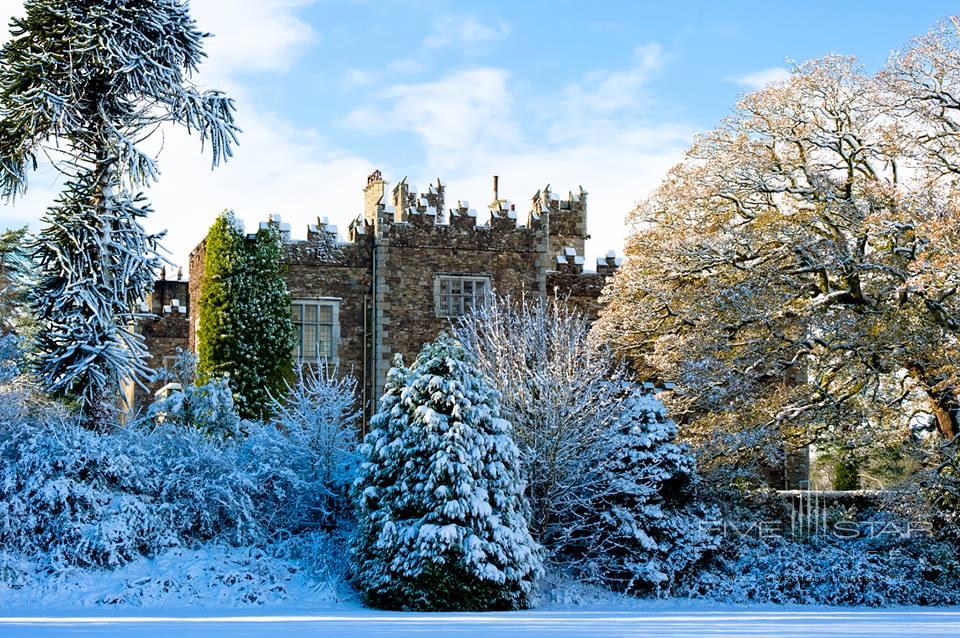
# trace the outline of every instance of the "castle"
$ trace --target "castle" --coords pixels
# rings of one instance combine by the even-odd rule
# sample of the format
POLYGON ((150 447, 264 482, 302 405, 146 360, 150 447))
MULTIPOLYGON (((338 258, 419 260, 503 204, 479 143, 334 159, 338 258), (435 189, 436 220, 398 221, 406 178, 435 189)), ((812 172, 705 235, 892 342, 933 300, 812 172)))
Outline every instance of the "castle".
MULTIPOLYGON (((562 196, 547 186, 534 194, 524 225, 519 224, 515 203, 500 197, 498 178, 493 177, 493 195, 483 217, 463 199, 448 207, 444 185, 439 179, 420 194, 405 178, 391 188, 377 170, 366 179, 363 214, 349 224, 345 242, 338 237, 338 229, 321 219, 308 227, 306 240, 291 240, 289 226, 275 217, 266 223, 279 224, 285 247, 286 282, 292 299, 291 311, 297 334, 297 357, 309 362, 324 358, 357 377, 366 411, 375 406, 396 352, 410 362, 423 345, 454 319, 491 294, 550 296, 557 294, 592 317, 599 311, 599 296, 606 280, 621 263, 612 251, 597 260, 595 272, 583 268, 587 230, 587 194, 582 188, 562 196)), ((177 348, 196 351, 199 290, 204 276, 205 238, 189 255, 189 281, 160 279, 143 308, 157 316, 141 327, 155 368, 169 366, 177 348)), ((131 391, 130 399, 137 405, 149 400, 153 388, 131 391)))
MULTIPOLYGON (((448 208, 444 184, 438 180, 421 193, 404 179, 390 189, 378 170, 366 178, 363 213, 348 225, 346 241, 339 239, 338 229, 321 219, 308 227, 306 240, 291 240, 290 227, 275 217, 261 224, 277 224, 283 237, 286 282, 291 298, 291 312, 297 335, 296 357, 310 363, 324 358, 357 377, 367 418, 375 408, 396 352, 408 362, 451 321, 491 294, 563 297, 590 317, 596 317, 600 308, 599 297, 607 279, 622 263, 612 251, 597 260, 595 271, 584 270, 587 233, 587 194, 582 188, 562 196, 547 186, 534 194, 524 224, 520 226, 515 204, 500 197, 497 176, 493 181, 493 196, 482 224, 479 212, 462 199, 448 208)), ((169 367, 178 348, 196 351, 199 290, 204 277, 205 239, 189 255, 189 281, 160 279, 142 309, 155 315, 140 326, 155 368, 169 367)), ((807 449, 789 452, 783 466, 770 468, 770 486, 795 489, 806 486, 810 467, 807 449)), ((147 403, 160 384, 145 389, 128 389, 128 399, 134 406, 147 403)))

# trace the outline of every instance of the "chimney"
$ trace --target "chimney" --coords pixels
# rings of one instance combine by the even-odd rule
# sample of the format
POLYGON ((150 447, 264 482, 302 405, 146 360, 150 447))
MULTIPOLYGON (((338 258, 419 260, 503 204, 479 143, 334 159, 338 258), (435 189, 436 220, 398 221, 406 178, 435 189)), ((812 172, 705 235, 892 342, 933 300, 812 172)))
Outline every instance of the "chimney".
POLYGON ((499 179, 497 175, 493 175, 493 186, 494 202, 499 201, 498 185, 499 179))

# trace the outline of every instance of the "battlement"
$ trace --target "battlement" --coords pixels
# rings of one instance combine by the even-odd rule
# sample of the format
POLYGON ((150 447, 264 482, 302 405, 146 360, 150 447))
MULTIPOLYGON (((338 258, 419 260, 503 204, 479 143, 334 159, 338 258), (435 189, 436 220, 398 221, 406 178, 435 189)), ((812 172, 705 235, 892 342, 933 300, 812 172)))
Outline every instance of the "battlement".
MULTIPOLYGON (((466 199, 457 200, 445 212, 446 186, 440 179, 430 183, 423 193, 405 177, 391 188, 378 170, 368 176, 364 192, 364 213, 348 224, 345 240, 340 239, 339 230, 326 216, 307 226, 306 240, 291 239, 290 225, 274 214, 260 224, 260 229, 272 224, 278 228, 286 244, 287 262, 292 263, 318 263, 354 265, 361 261, 376 242, 388 242, 395 245, 458 249, 484 249, 492 251, 546 252, 545 270, 569 274, 584 273, 587 216, 587 193, 581 186, 562 197, 548 185, 534 193, 524 226, 520 224, 516 203, 500 196, 498 175, 493 177, 493 197, 483 214, 466 199)), ((611 252, 597 260, 596 273, 611 276, 622 261, 611 252)))
POLYGON ((617 257, 615 251, 608 251, 604 257, 597 257, 596 269, 597 273, 607 276, 612 276, 622 264, 622 257, 617 257))
POLYGON ((457 200, 455 205, 445 209, 446 188, 440 179, 430 184, 426 192, 422 193, 404 177, 391 189, 379 171, 374 171, 368 178, 364 193, 363 226, 357 220, 351 224, 350 240, 372 229, 376 236, 381 237, 390 233, 387 229, 390 225, 403 224, 424 228, 447 225, 461 230, 484 229, 507 232, 523 228, 541 230, 550 227, 550 234, 558 238, 550 244, 558 244, 562 240, 579 249, 582 255, 586 238, 586 193, 581 187, 578 193, 571 192, 565 200, 551 193, 549 186, 536 193, 525 226, 520 225, 517 207, 511 200, 500 197, 498 176, 493 177, 493 199, 483 215, 466 200, 457 200))
POLYGON ((182 270, 178 270, 176 280, 167 280, 166 269, 162 268, 159 280, 155 281, 153 291, 147 295, 146 299, 139 304, 139 309, 142 313, 155 315, 153 320, 158 320, 170 315, 181 315, 186 316, 188 312, 188 282, 183 279, 182 270))
POLYGON ((590 238, 587 232, 587 193, 581 186, 577 193, 571 192, 564 198, 553 192, 549 184, 533 195, 529 223, 546 216, 549 220, 549 234, 550 238, 548 252, 552 257, 562 257, 568 247, 573 247, 578 255, 585 255, 586 240, 590 238))
MULTIPOLYGON (((366 259, 375 242, 386 242, 409 246, 420 245, 438 248, 484 248, 491 251, 530 251, 546 253, 545 270, 570 274, 584 273, 587 214, 587 193, 582 187, 561 196, 548 185, 534 193, 524 226, 520 224, 517 206, 512 200, 500 197, 498 176, 493 177, 493 198, 483 215, 465 199, 459 200, 445 211, 446 185, 439 179, 429 184, 426 191, 422 193, 404 177, 391 189, 378 170, 368 176, 364 192, 364 213, 349 223, 344 240, 340 238, 339 229, 325 217, 319 217, 306 227, 306 239, 292 239, 290 224, 283 222, 279 215, 271 215, 259 225, 260 230, 272 225, 278 229, 285 244, 286 262, 303 264, 314 263, 356 265, 366 259)), ((606 276, 612 275, 621 262, 612 251, 596 260, 596 272, 606 276)))

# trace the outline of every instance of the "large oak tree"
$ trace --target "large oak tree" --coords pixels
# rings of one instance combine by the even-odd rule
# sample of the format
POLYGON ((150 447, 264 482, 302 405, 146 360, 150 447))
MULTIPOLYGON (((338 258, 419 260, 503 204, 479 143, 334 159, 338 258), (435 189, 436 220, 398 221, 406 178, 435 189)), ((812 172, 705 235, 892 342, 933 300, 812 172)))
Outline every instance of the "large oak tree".
POLYGON ((608 304, 596 330, 645 375, 677 383, 672 407, 687 420, 687 433, 721 458, 739 461, 784 439, 797 445, 830 439, 861 445, 927 422, 949 439, 960 432, 960 405, 957 394, 960 320, 960 218, 957 207, 960 170, 960 57, 957 22, 949 20, 893 56, 880 74, 867 75, 852 58, 833 56, 799 65, 788 80, 745 96, 718 128, 702 135, 656 191, 632 213, 626 263, 605 293, 608 304))

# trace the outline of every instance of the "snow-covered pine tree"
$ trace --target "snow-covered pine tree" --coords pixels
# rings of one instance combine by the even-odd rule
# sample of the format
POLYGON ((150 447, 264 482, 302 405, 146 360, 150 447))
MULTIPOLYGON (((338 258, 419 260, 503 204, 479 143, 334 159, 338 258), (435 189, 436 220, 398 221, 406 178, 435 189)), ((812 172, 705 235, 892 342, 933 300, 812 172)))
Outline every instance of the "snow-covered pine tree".
POLYGON ((472 357, 452 338, 442 333, 436 342, 426 344, 411 369, 404 368, 399 357, 389 375, 379 411, 361 448, 362 464, 354 489, 358 502, 358 528, 354 558, 354 581, 368 604, 381 608, 423 610, 462 610, 517 609, 527 607, 536 582, 542 571, 541 547, 531 538, 518 454, 508 422, 500 419, 497 395, 480 374, 472 357))
POLYGON ((591 453, 593 472, 583 480, 589 491, 585 506, 576 511, 557 557, 566 561, 582 575, 615 589, 632 593, 666 593, 676 574, 695 563, 709 549, 718 545, 709 520, 717 514, 703 507, 696 497, 697 478, 694 459, 685 447, 676 443, 677 427, 667 415, 663 404, 652 395, 627 384, 617 415, 591 453))
POLYGON ((279 230, 274 223, 260 229, 251 241, 246 238, 242 225, 229 210, 218 217, 207 236, 204 275, 199 297, 198 374, 201 382, 228 374, 239 414, 245 418, 262 418, 272 405, 271 396, 280 396, 286 389, 286 381, 292 373, 294 333, 290 312, 290 300, 281 268, 282 244, 279 230))
POLYGON ((158 236, 147 235, 139 222, 151 210, 137 190, 158 178, 156 162, 137 146, 165 123, 181 124, 211 146, 213 166, 228 157, 236 140, 232 101, 217 91, 200 91, 188 80, 203 59, 201 33, 181 0, 92 0, 78 3, 58 0, 24 0, 24 17, 11 20, 11 37, 0 53, 0 193, 9 200, 26 189, 28 168, 37 166, 37 156, 53 157, 55 167, 66 176, 65 190, 44 217, 44 229, 31 248, 41 273, 30 301, 40 323, 36 346, 37 370, 48 391, 78 398, 90 427, 106 428, 122 382, 148 376, 142 340, 131 327, 143 316, 135 309, 149 291, 158 262, 156 251, 158 236))
POLYGON ((34 269, 27 250, 27 227, 13 230, 7 230, 0 233, 0 332, 13 332, 23 337, 34 334, 34 323, 26 305, 27 292, 33 287, 32 277, 34 269))

